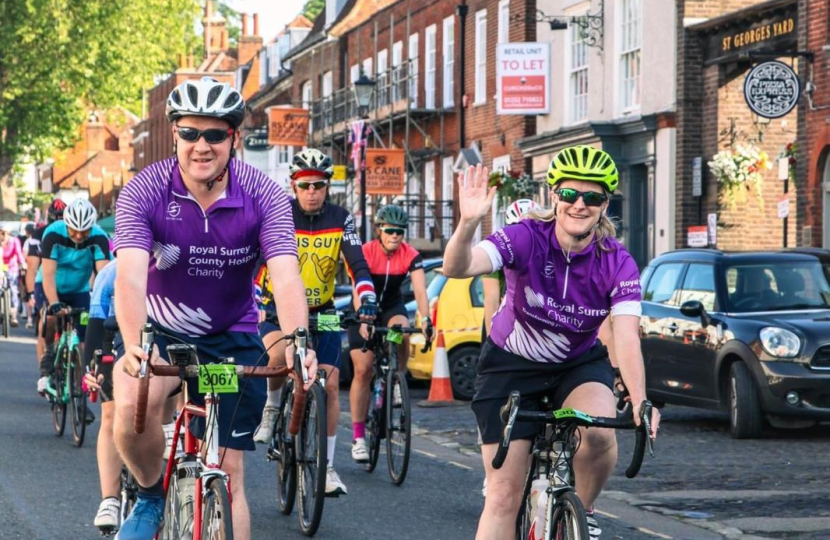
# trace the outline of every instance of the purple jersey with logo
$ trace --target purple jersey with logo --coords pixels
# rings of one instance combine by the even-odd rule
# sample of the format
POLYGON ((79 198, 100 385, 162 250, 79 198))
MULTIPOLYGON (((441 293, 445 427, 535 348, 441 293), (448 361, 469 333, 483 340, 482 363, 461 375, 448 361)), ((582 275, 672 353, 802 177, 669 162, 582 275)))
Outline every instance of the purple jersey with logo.
POLYGON ((180 333, 195 336, 231 331, 257 332, 257 316, 252 283, 254 270, 260 253, 265 260, 282 255, 298 256, 289 197, 275 182, 256 169, 235 159, 230 162, 228 184, 223 195, 205 212, 186 189, 175 157, 148 166, 125 186, 117 201, 115 249, 140 248, 151 253, 147 287, 147 307, 149 316, 164 327, 180 333))
POLYGON ((582 253, 570 253, 570 263, 555 235, 555 223, 527 219, 492 234, 479 245, 488 253, 495 270, 504 269, 506 282, 505 297, 494 317, 490 337, 497 346, 534 362, 561 363, 576 359, 594 345, 601 324, 608 315, 641 315, 641 292, 638 268, 632 257, 618 241, 611 239, 604 240, 611 251, 601 250, 594 241, 582 253))

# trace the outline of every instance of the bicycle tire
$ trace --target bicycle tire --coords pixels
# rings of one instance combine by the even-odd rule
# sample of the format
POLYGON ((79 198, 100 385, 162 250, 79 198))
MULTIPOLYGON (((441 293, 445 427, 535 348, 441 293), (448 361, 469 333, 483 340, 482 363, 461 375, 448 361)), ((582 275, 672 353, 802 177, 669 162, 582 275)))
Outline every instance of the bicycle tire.
POLYGON ((555 501, 549 499, 547 511, 549 526, 545 537, 556 540, 589 540, 588 524, 584 507, 575 493, 570 490, 559 495, 555 501))
POLYGON ((10 337, 11 310, 10 291, 8 288, 4 288, 3 295, 2 299, 3 303, 2 309, 3 308, 2 320, 3 328, 3 335, 6 339, 10 337))
POLYGON ((290 515, 295 504, 297 484, 297 471, 294 445, 288 431, 293 403, 292 383, 289 379, 283 389, 280 406, 280 412, 275 429, 274 439, 272 443, 277 451, 277 499, 279 511, 285 515, 290 515))
MULTIPOLYGON (((182 496, 178 474, 178 464, 189 458, 183 458, 174 463, 167 491, 165 495, 165 503, 162 528, 157 535, 158 540, 179 540, 183 538, 192 538, 194 514, 193 494, 186 501, 182 496)), ((196 459, 191 456, 188 460, 193 461, 196 459)), ((192 483, 190 489, 194 489, 192 483)))
POLYGON ((296 439, 297 471, 298 515, 302 532, 307 536, 314 536, 321 522, 326 493, 325 492, 327 464, 327 423, 326 394, 320 384, 313 384, 308 391, 305 409, 300 431, 296 439))
POLYGON ((531 502, 530 495, 533 481, 537 473, 538 465, 538 458, 534 455, 531 460, 531 465, 530 465, 524 487, 522 500, 517 517, 516 528, 517 533, 516 540, 527 540, 530 536, 530 530, 533 520, 531 513, 531 502))
POLYGON ((203 497, 202 506, 203 510, 202 519, 201 540, 233 540, 233 528, 230 499, 226 482, 221 478, 215 477, 209 479, 203 497))
POLYGON ((390 476, 394 485, 401 486, 406 477, 411 453, 411 405, 409 397, 408 386, 405 378, 400 371, 390 369, 386 389, 386 446, 387 462, 390 476), (401 403, 395 403, 395 387, 399 388, 401 403))
MULTIPOLYGON (((379 457, 380 447, 380 443, 382 436, 382 432, 381 428, 384 416, 382 408, 377 408, 374 400, 374 396, 370 394, 365 427, 365 438, 369 455, 369 459, 365 466, 365 471, 372 473, 376 467, 379 457)), ((379 375, 375 374, 372 379, 369 388, 374 388, 377 379, 379 375)), ((385 399, 384 395, 381 399, 385 399)))
POLYGON ((69 382, 68 387, 70 391, 69 402, 72 421, 72 431, 74 444, 79 448, 83 445, 86 429, 87 395, 83 390, 82 383, 84 373, 84 368, 78 347, 73 347, 69 352, 70 363, 67 371, 69 378, 69 382))
POLYGON ((121 473, 120 507, 119 526, 129 515, 136 501, 138 487, 133 476, 126 466, 122 466, 121 473))
MULTIPOLYGON (((62 368, 65 362, 59 361, 56 366, 52 378, 56 395, 53 399, 52 406, 53 427, 57 437, 62 437, 65 429, 67 412, 67 404, 64 398, 64 376, 62 368)), ((61 348, 58 353, 63 355, 65 349, 61 348)))

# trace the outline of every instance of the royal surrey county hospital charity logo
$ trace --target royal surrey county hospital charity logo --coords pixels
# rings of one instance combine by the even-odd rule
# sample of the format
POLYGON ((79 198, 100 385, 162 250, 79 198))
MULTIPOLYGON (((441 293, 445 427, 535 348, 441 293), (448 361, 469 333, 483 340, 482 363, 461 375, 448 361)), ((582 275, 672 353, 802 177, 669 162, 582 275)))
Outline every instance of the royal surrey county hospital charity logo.
POLYGON ((171 201, 168 206, 167 212, 170 218, 176 218, 179 216, 181 209, 181 205, 175 201, 171 201))
POLYGON ((759 116, 770 119, 779 118, 791 112, 797 104, 801 91, 800 79, 790 66, 778 61, 769 61, 757 64, 748 74, 744 83, 744 97, 751 110, 759 116))

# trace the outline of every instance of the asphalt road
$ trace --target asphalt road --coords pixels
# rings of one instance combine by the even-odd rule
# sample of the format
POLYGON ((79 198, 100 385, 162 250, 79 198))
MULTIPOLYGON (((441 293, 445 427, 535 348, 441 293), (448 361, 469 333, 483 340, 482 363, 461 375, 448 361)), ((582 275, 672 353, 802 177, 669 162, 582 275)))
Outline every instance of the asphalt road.
MULTIPOLYGON (((728 437, 725 415, 682 408, 667 408, 657 448, 658 458, 648 461, 638 479, 626 480, 620 464, 597 505, 604 539, 648 540, 663 538, 683 540, 756 539, 818 540, 830 538, 830 496, 826 495, 830 474, 825 456, 830 429, 823 427, 793 432, 772 430, 763 441, 734 441, 728 437)), ((443 409, 414 408, 415 436, 410 472, 402 488, 390 484, 383 454, 378 469, 370 475, 351 462, 349 451, 350 430, 340 429, 335 466, 348 487, 349 496, 327 500, 322 524, 316 539, 473 539, 482 507, 480 455, 476 454, 471 411, 465 406, 443 409)), ((100 499, 94 450, 98 423, 91 425, 83 449, 73 447, 70 436, 56 438, 52 430, 49 405, 35 393, 37 373, 33 341, 19 328, 12 340, 0 340, 0 525, 0 539, 40 540, 98 538, 92 521, 100 499)), ((281 516, 275 505, 275 466, 266 462, 262 448, 246 460, 246 477, 255 540, 302 538, 296 516, 281 516)), ((628 459, 633 436, 620 435, 620 462, 628 459)), ((425 398, 426 388, 413 388, 413 401, 425 398)))

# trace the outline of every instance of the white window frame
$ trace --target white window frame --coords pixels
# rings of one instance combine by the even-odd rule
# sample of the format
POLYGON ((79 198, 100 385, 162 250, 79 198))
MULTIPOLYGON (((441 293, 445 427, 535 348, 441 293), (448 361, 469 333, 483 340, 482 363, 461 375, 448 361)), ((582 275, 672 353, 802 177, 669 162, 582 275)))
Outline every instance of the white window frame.
POLYGON ((259 72, 259 86, 265 85, 268 81, 268 70, 265 68, 267 64, 268 57, 266 47, 260 50, 259 56, 259 60, 261 68, 259 72))
POLYGON ((475 83, 474 88, 475 92, 474 105, 480 105, 486 103, 487 98, 486 91, 487 49, 487 10, 483 9, 476 12, 475 21, 475 54, 474 58, 475 66, 475 83))
POLYGON ((568 31, 568 42, 566 51, 568 70, 566 94, 568 98, 568 109, 567 116, 569 124, 576 124, 588 120, 588 85, 589 63, 588 48, 579 25, 570 25, 568 31), (579 89, 583 89, 584 93, 578 94, 579 89))
POLYGON ((407 206, 408 213, 410 218, 407 233, 410 238, 415 238, 419 237, 418 224, 420 221, 420 175, 414 173, 408 175, 407 182, 408 193, 407 202, 417 201, 415 205, 407 206))
POLYGON ((360 76, 360 65, 358 64, 353 64, 350 68, 350 83, 354 83, 360 76))
POLYGON ((426 201, 425 208, 425 228, 424 233, 426 238, 431 238, 430 233, 433 229, 435 225, 435 194, 436 172, 436 164, 437 160, 430 160, 425 162, 424 167, 424 192, 426 201))
POLYGON ((408 54, 409 64, 409 97, 411 101, 411 107, 418 108, 419 66, 419 33, 414 33, 409 36, 408 54))
POLYGON ((400 87, 400 81, 404 79, 402 72, 403 54, 403 41, 398 41, 393 44, 392 53, 392 103, 396 102, 404 97, 400 87))
POLYGON ((327 98, 331 96, 333 92, 333 75, 332 71, 328 71, 323 74, 322 85, 322 97, 327 98))
MULTIPOLYGON (((312 85, 312 81, 307 81, 302 84, 301 88, 302 104, 302 108, 309 110, 311 109, 311 105, 313 98, 312 85)), ((310 115, 308 124, 309 134, 311 134, 313 130, 313 119, 312 115, 310 115)))
POLYGON ((434 24, 426 28, 425 35, 425 47, 426 65, 425 69, 426 73, 425 80, 425 108, 430 109, 434 109, 436 105, 436 87, 437 65, 437 26, 434 24))
POLYGON ((388 52, 388 49, 382 49, 377 54, 377 64, 376 93, 378 97, 378 105, 381 106, 388 104, 389 90, 388 52))
MULTIPOLYGON (((491 214, 493 230, 494 231, 504 227, 504 215, 501 208, 498 205, 498 197, 495 197, 491 209, 491 214)), ((510 170, 510 154, 503 155, 493 158, 492 166, 491 170, 494 172, 502 171, 506 173, 510 170)))
POLYGON ((509 32, 509 24, 510 20, 509 9, 510 0, 500 0, 498 6, 498 39, 497 43, 510 43, 509 32))
POLYGON ((450 108, 454 106, 454 94, 455 90, 454 81, 454 55, 455 41, 454 37, 455 23, 455 17, 451 16, 444 19, 443 24, 443 66, 442 103, 444 108, 450 108))
POLYGON ((366 76, 373 79, 373 57, 369 57, 365 59, 362 64, 363 66, 363 71, 366 76))
POLYGON ((629 113, 639 109, 641 101, 641 75, 642 69, 641 58, 642 36, 642 0, 621 0, 619 4, 620 13, 619 48, 619 107, 621 113, 629 113))
POLYGON ((453 188, 455 180, 455 174, 453 168, 455 159, 453 156, 443 157, 442 164, 442 197, 441 201, 442 223, 442 234, 445 239, 449 239, 452 234, 452 206, 445 203, 448 201, 453 202, 453 188), (447 219, 446 212, 449 212, 449 219, 447 219))
POLYGON ((278 75, 280 68, 279 62, 280 58, 279 46, 277 42, 267 47, 268 65, 268 72, 267 77, 270 79, 275 77, 278 75))

